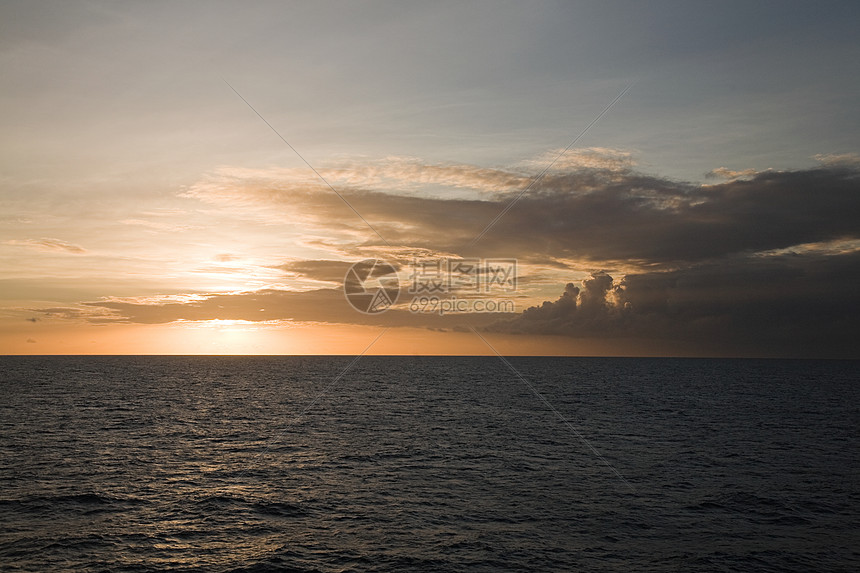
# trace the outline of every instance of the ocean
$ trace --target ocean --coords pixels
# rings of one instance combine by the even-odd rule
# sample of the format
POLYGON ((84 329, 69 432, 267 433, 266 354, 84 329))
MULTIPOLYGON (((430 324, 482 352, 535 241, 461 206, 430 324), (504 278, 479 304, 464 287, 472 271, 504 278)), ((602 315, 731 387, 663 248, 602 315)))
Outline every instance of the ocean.
POLYGON ((522 379, 496 357, 362 357, 345 372, 353 357, 6 357, 0 358, 0 571, 161 571, 272 572, 427 571, 860 571, 860 361, 590 358, 509 358, 522 379))

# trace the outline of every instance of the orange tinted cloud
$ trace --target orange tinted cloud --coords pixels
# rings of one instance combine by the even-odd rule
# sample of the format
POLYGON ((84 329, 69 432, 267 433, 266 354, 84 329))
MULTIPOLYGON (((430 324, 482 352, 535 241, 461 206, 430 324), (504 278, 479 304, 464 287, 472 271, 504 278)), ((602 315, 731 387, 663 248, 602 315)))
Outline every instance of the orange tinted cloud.
POLYGON ((44 252, 76 254, 84 254, 88 251, 82 247, 59 239, 51 238, 43 238, 39 239, 9 240, 4 242, 5 244, 32 248, 44 252))

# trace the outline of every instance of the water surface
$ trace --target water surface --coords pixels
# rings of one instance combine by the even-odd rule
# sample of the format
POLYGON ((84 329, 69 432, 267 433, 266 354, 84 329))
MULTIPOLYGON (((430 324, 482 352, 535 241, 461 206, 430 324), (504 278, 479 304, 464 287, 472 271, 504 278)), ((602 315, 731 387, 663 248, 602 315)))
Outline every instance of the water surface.
POLYGON ((511 362, 593 448, 598 455, 497 358, 365 357, 335 383, 350 357, 1 357, 0 368, 0 567, 5 571, 503 571, 574 570, 607 571, 860 570, 860 448, 860 363, 833 361, 515 358, 511 362))

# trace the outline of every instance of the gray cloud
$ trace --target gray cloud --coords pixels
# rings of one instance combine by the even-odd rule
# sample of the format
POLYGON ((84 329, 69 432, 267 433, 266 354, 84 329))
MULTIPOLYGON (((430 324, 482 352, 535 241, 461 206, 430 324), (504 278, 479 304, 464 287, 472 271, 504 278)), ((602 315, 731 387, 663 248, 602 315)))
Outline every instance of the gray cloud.
POLYGON ((670 271, 630 274, 617 281, 604 273, 598 273, 583 282, 582 289, 569 283, 560 298, 526 310, 516 318, 500 321, 488 327, 489 331, 530 334, 558 334, 586 338, 623 338, 656 339, 668 342, 692 342, 708 352, 741 355, 818 356, 858 357, 857 336, 860 322, 860 251, 837 255, 785 255, 769 257, 746 257, 670 271))
POLYGON ((278 267, 282 270, 302 276, 302 277, 320 281, 342 283, 349 267, 357 261, 319 260, 302 260, 300 261, 292 261, 278 267))

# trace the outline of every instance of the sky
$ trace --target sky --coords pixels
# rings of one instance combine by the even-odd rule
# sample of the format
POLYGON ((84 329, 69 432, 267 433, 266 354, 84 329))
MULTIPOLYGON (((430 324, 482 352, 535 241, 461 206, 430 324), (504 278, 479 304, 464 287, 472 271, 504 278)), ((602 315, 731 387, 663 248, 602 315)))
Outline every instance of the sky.
POLYGON ((0 354, 523 354, 653 356, 860 357, 860 73, 860 5, 854 2, 191 2, 5 1, 0 10, 0 354), (399 298, 381 313, 353 308, 343 289, 349 267, 367 259, 392 265, 399 298), (461 282, 433 294, 418 279, 442 261, 450 281, 454 261, 473 262, 471 276, 486 289, 461 282), (516 281, 480 283, 501 260, 516 281), (438 310, 455 299, 463 308, 438 310))

